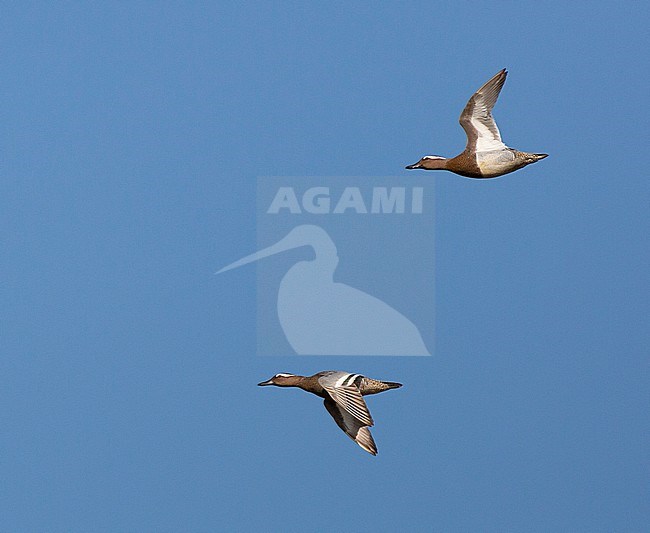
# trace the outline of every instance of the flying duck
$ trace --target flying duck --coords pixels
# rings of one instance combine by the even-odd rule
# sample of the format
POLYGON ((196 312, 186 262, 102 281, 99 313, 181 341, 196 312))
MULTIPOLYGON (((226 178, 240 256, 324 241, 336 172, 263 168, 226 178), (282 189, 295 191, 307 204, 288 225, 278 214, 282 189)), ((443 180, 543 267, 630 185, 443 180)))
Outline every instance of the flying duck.
POLYGON ((502 142, 500 132, 491 113, 506 79, 507 69, 503 69, 478 89, 469 100, 458 120, 467 134, 467 145, 462 153, 450 159, 435 155, 426 155, 416 163, 405 167, 406 169, 447 170, 468 178, 494 178, 514 171, 545 158, 549 154, 526 153, 508 147, 502 142))
POLYGON ((286 373, 278 373, 268 380, 257 384, 261 386, 297 387, 324 398, 324 406, 340 428, 363 449, 373 455, 377 455, 377 448, 368 427, 375 424, 362 396, 378 393, 403 386, 399 383, 375 380, 361 375, 342 371, 323 371, 310 376, 303 376, 286 373))

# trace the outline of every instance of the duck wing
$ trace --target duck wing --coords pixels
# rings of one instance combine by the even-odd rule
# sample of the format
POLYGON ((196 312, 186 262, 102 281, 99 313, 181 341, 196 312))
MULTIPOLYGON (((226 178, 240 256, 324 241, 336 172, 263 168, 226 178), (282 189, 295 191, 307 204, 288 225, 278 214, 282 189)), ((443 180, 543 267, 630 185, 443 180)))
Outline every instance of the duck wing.
POLYGON ((373 455, 377 455, 377 448, 373 438, 367 426, 362 423, 355 417, 330 398, 325 398, 324 403, 325 407, 336 423, 347 435, 366 451, 373 455))
POLYGON ((466 150, 473 152, 480 152, 507 149, 506 145, 502 142, 499 130, 491 113, 506 79, 507 73, 506 69, 502 69, 472 95, 460 116, 459 121, 466 133, 468 140, 466 150))
POLYGON ((362 426, 373 426, 374 422, 356 382, 364 377, 359 374, 354 374, 338 371, 332 371, 318 378, 318 382, 325 390, 336 404, 359 421, 362 426))

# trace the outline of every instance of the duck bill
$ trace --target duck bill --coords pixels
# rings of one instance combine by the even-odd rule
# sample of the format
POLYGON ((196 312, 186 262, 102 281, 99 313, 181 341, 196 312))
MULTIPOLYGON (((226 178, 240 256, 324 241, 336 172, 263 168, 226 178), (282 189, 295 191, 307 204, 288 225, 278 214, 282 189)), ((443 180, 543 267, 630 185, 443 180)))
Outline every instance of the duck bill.
POLYGON ((266 386, 273 385, 272 379, 269 379, 269 380, 261 382, 256 385, 260 386, 266 386))
POLYGON ((405 169, 416 169, 421 168, 421 166, 419 163, 420 162, 410 165, 406 166, 405 169))

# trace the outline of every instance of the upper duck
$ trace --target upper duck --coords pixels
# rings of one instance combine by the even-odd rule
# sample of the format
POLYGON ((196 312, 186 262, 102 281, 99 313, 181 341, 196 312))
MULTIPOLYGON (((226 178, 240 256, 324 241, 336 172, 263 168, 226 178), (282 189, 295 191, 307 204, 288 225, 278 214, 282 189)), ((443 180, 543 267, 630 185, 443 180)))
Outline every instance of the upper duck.
POLYGON ((373 438, 368 428, 375 424, 362 396, 374 394, 403 386, 399 383, 380 381, 357 374, 340 371, 323 371, 310 376, 301 376, 288 373, 278 373, 268 380, 257 384, 261 386, 273 385, 283 387, 297 387, 323 398, 325 407, 340 428, 362 448, 373 455, 377 455, 377 448, 373 438))
POLYGON ((499 130, 491 113, 506 79, 507 69, 503 69, 478 89, 469 100, 458 120, 466 133, 468 141, 465 150, 454 158, 449 159, 435 155, 427 155, 414 164, 406 167, 406 169, 447 170, 468 178, 494 178, 514 171, 545 158, 549 154, 528 153, 509 148, 502 142, 499 130))

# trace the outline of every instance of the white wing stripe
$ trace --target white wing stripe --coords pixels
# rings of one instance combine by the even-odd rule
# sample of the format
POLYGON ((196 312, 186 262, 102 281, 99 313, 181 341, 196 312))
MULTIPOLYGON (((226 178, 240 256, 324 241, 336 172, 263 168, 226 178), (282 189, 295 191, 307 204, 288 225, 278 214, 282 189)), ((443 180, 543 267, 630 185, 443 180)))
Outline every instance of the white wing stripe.
POLYGON ((344 374, 335 382, 334 387, 339 387, 343 386, 344 381, 352 374, 345 373, 347 374, 344 374))
POLYGON ((476 148, 474 149, 478 152, 505 149, 506 145, 502 142, 500 138, 494 135, 494 134, 485 124, 475 117, 472 117, 470 121, 477 133, 476 148))

